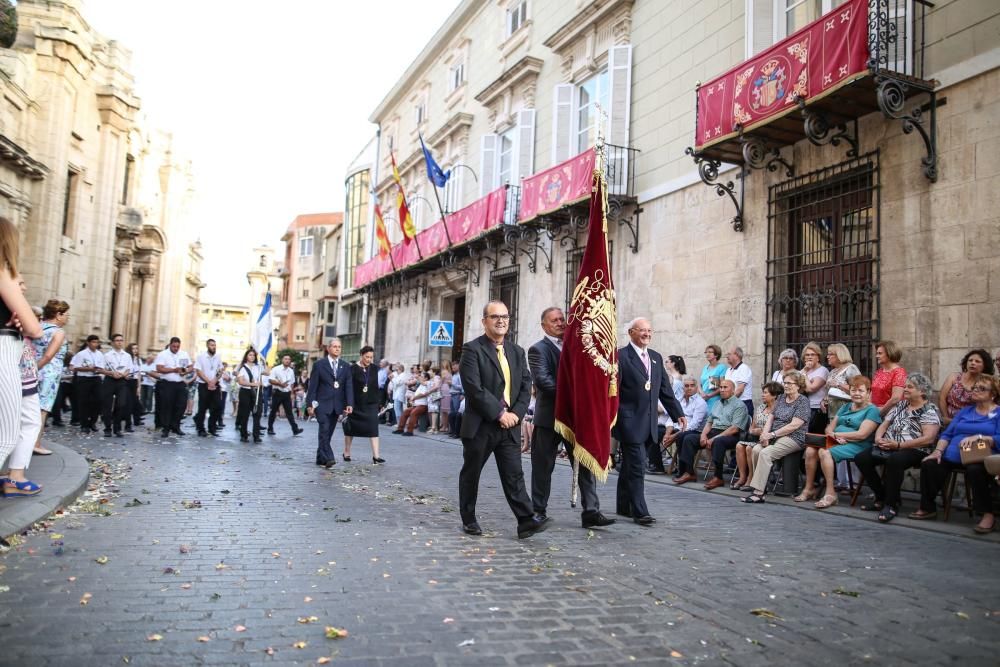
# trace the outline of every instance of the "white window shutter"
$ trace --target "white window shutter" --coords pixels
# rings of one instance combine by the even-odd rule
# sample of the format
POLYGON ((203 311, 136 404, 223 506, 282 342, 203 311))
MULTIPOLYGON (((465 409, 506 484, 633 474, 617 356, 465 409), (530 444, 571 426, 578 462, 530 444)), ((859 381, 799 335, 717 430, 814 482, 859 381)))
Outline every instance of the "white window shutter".
POLYGON ((498 135, 494 134, 486 134, 481 137, 481 157, 479 178, 480 190, 480 196, 484 196, 495 189, 496 158, 498 135))
POLYGON ((784 32, 784 22, 783 8, 776 7, 776 0, 748 0, 751 18, 748 37, 749 47, 748 59, 773 45, 779 39, 778 35, 784 32))
POLYGON ((608 165, 608 181, 609 192, 616 194, 626 194, 629 167, 627 147, 629 143, 631 92, 632 45, 617 45, 609 49, 609 102, 610 110, 606 143, 619 148, 612 148, 607 151, 608 165))
POLYGON ((574 86, 570 84, 556 84, 554 94, 554 101, 552 159, 553 165, 569 159, 571 151, 573 103, 574 86))
POLYGON ((517 122, 515 136, 515 162, 512 171, 512 179, 515 184, 520 184, 520 179, 530 176, 534 173, 534 143, 535 117, 536 111, 532 109, 522 109, 517 114, 517 122))

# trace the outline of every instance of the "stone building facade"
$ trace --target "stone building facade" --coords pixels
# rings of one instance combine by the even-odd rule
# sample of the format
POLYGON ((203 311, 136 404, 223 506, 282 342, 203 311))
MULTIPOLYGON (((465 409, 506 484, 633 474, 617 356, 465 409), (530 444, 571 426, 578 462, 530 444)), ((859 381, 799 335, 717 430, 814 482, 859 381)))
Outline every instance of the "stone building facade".
MULTIPOLYGON (((697 88, 811 24, 844 0, 594 0, 586 3, 534 3, 532 0, 464 1, 378 106, 370 119, 381 128, 375 191, 385 209, 395 200, 388 163, 392 146, 420 228, 438 218, 423 204, 432 186, 427 182, 417 136, 421 133, 443 168, 458 166, 447 198, 450 211, 462 208, 497 187, 510 183, 512 207, 524 179, 586 151, 600 131, 608 145, 609 178, 614 196, 610 233, 620 326, 635 316, 649 316, 655 329, 654 348, 689 359, 689 368, 697 372, 706 344, 741 345, 758 381, 768 375, 782 347, 846 341, 862 367, 872 371, 872 345, 879 338, 895 339, 904 350, 903 366, 928 373, 938 384, 970 347, 1000 347, 996 184, 1000 134, 1000 7, 972 0, 934 3, 868 0, 869 12, 906 39, 893 46, 894 59, 812 108, 796 109, 780 122, 745 134, 745 141, 764 152, 698 154, 697 165, 684 150, 695 144, 697 88), (875 74, 905 83, 904 102, 891 117, 880 109, 875 74), (813 123, 813 135, 804 132, 806 116, 826 113, 813 123), (816 121, 830 125, 825 137, 816 132, 816 121), (843 123, 846 135, 830 143, 843 123)), ((491 297, 504 297, 516 318, 513 334, 523 346, 541 336, 536 322, 544 306, 567 304, 585 234, 586 204, 572 203, 521 224, 504 225, 483 237, 357 288, 368 296, 365 340, 384 339, 388 357, 404 361, 455 357, 457 349, 431 348, 426 344, 428 319, 455 319, 457 343, 480 332, 479 309, 491 297)), ((394 243, 400 240, 398 226, 387 220, 394 243)))
MULTIPOLYGON (((281 300, 284 306, 278 342, 279 348, 290 348, 309 354, 316 346, 312 336, 318 305, 323 299, 314 292, 314 282, 327 275, 326 258, 327 234, 342 225, 343 213, 317 213, 299 215, 289 225, 281 239, 285 244, 285 257, 282 272, 283 286, 281 300)), ((325 291, 325 285, 320 281, 317 285, 325 291)))
POLYGON ((12 48, 0 50, 0 88, 4 92, 0 113, 0 213, 12 219, 21 229, 22 267, 32 302, 39 303, 56 296, 71 303, 70 339, 76 341, 94 332, 106 340, 115 329, 145 350, 160 350, 170 335, 179 335, 193 342, 200 288, 200 251, 188 220, 193 181, 190 164, 173 153, 171 136, 153 130, 141 115, 130 68, 131 53, 117 42, 100 36, 83 18, 79 0, 23 0, 17 4, 18 36, 12 48))

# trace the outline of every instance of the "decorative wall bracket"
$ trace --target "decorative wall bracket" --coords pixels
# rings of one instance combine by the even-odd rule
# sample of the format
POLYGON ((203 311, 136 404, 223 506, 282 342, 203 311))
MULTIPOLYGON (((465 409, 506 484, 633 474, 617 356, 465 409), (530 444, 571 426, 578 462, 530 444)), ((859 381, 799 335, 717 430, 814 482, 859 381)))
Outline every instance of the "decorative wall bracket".
POLYGON ((738 200, 735 193, 735 184, 732 180, 722 183, 718 181, 721 161, 704 158, 696 154, 692 147, 688 147, 684 152, 692 157, 698 169, 700 178, 706 185, 715 188, 716 194, 720 197, 728 195, 736 210, 736 214, 731 222, 734 231, 740 232, 744 230, 743 206, 744 198, 743 180, 746 174, 745 166, 741 167, 741 172, 739 178, 741 185, 738 200))
POLYGON ((454 270, 463 273, 472 280, 473 285, 478 286, 480 282, 480 270, 479 257, 471 247, 466 249, 451 251, 443 258, 442 263, 446 270, 454 270), (463 251, 466 254, 462 256, 463 251))
POLYGON ((638 252, 639 242, 639 217, 642 210, 639 206, 635 205, 630 212, 628 209, 629 204, 611 196, 608 203, 608 211, 607 215, 609 222, 617 222, 619 227, 625 226, 631 234, 632 239, 628 246, 634 255, 638 252))
POLYGON ((889 77, 876 76, 876 101, 884 116, 890 119, 901 121, 903 134, 909 134, 916 130, 924 142, 927 155, 921 159, 924 175, 932 182, 936 182, 938 177, 937 162, 936 127, 936 113, 937 101, 935 91, 929 89, 928 119, 924 119, 923 108, 914 107, 908 114, 905 110, 906 98, 910 86, 905 82, 889 77))
POLYGON ((843 141, 850 145, 846 155, 849 160, 859 156, 859 139, 857 118, 849 123, 832 124, 826 114, 816 109, 807 107, 804 100, 800 98, 796 102, 803 115, 805 135, 813 145, 818 146, 830 144, 837 148, 843 141))
POLYGON ((745 165, 753 169, 764 169, 772 173, 776 171, 779 165, 784 166, 786 176, 791 179, 794 175, 794 167, 782 157, 778 148, 769 149, 766 143, 757 136, 744 136, 740 129, 740 139, 745 165))

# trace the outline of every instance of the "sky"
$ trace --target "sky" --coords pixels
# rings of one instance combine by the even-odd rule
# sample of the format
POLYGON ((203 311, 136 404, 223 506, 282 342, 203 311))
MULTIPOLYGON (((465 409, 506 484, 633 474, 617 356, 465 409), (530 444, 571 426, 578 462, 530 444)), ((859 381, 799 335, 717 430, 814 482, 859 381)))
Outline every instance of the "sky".
POLYGON ((458 4, 458 0, 381 0, 374 2, 347 0, 262 1, 258 0, 84 0, 82 14, 96 31, 132 50, 136 92, 152 124, 174 133, 175 147, 192 161, 196 188, 194 214, 204 253, 202 302, 234 302, 247 291, 245 275, 253 246, 268 244, 280 250, 280 238, 291 221, 299 213, 342 211, 344 202, 343 181, 347 167, 377 130, 367 118, 458 4))

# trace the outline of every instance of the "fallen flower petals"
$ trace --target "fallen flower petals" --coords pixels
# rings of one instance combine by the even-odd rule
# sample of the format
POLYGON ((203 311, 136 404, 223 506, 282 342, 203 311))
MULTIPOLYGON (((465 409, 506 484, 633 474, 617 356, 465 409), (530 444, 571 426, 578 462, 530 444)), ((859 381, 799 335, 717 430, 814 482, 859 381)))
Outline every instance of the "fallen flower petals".
POLYGON ((152 634, 147 636, 147 641, 154 642, 161 641, 163 638, 163 636, 159 634, 152 634))
POLYGON ((93 597, 91 593, 84 593, 80 601, 80 605, 85 606, 87 605, 92 598, 93 597))
POLYGON ((319 619, 315 616, 310 616, 308 617, 300 617, 297 619, 298 623, 303 624, 307 624, 317 622, 319 619))
POLYGON ((332 660, 333 659, 327 656, 323 656, 317 659, 317 664, 327 664, 331 662, 332 660))
POLYGON ((106 564, 109 562, 109 558, 107 556, 103 555, 96 558, 95 562, 102 565, 106 564))
POLYGON ((191 588, 193 584, 189 583, 185 583, 180 586, 180 588, 186 590, 191 588))
POLYGON ((449 624, 454 622, 454 619, 449 617, 445 617, 442 622, 446 624, 449 624))
POLYGON ((339 628, 332 626, 325 626, 325 637, 328 639, 337 639, 344 638, 348 636, 348 631, 345 629, 339 628))
POLYGON ((244 632, 248 629, 244 626, 242 625, 237 625, 233 628, 235 632, 240 633, 244 632))
POLYGON ((471 638, 465 640, 461 642, 457 645, 459 648, 464 647, 471 646, 475 644, 475 640, 471 638))
POLYGON ((267 647, 265 650, 265 653, 270 656, 272 656, 275 654, 275 650, 271 647, 267 647))
POLYGON ((293 648, 299 649, 303 649, 307 647, 307 645, 308 645, 306 641, 299 641, 292 644, 293 648))
POLYGON ((197 637, 197 641, 201 643, 205 643, 211 641, 210 637, 204 635, 202 636, 197 637))

